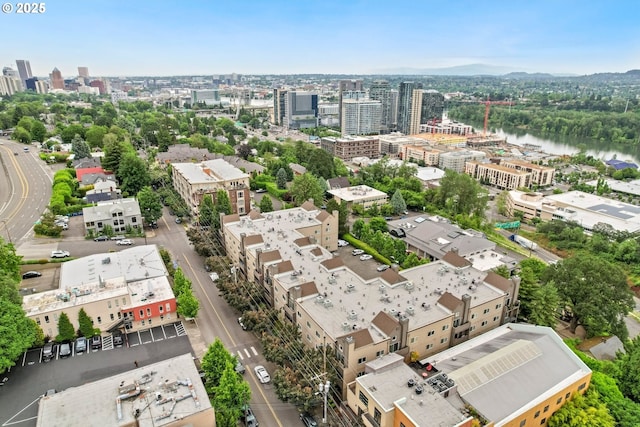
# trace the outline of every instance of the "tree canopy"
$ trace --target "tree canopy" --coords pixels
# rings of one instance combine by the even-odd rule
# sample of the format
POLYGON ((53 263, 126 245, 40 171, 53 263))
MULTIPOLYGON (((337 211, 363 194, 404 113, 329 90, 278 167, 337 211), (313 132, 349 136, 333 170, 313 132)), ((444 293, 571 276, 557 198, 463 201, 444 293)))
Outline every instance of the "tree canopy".
POLYGON ((162 215, 162 204, 159 195, 149 186, 144 186, 137 194, 137 198, 140 208, 141 214, 147 224, 151 224, 153 222, 158 220, 162 215))
POLYGON ((304 174, 295 177, 291 186, 291 196, 298 207, 310 199, 312 199, 317 207, 323 205, 324 194, 316 178, 308 172, 304 174))

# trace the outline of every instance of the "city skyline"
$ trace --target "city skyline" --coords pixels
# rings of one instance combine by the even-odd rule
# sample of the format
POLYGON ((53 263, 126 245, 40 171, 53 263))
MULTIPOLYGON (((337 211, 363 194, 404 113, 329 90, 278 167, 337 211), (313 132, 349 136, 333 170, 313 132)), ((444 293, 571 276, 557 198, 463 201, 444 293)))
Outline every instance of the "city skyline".
POLYGON ((339 2, 334 0, 292 3, 283 1, 260 2, 253 0, 237 3, 210 4, 204 1, 176 4, 142 1, 131 4, 99 0, 86 7, 86 1, 46 1, 46 12, 40 15, 1 14, 0 19, 3 37, 13 41, 4 46, 1 65, 15 67, 17 59, 30 60, 34 76, 47 76, 56 66, 64 77, 76 76, 78 66, 87 66, 94 76, 245 74, 393 74, 393 70, 414 70, 444 68, 482 63, 509 71, 542 72, 561 74, 589 74, 601 72, 623 72, 640 67, 640 27, 633 22, 639 6, 631 2, 617 3, 615 7, 601 0, 587 3, 572 1, 558 3, 548 0, 532 3, 480 3, 455 1, 446 4, 407 0, 396 2, 374 1, 339 2), (55 50, 48 41, 54 34, 57 41, 55 50))

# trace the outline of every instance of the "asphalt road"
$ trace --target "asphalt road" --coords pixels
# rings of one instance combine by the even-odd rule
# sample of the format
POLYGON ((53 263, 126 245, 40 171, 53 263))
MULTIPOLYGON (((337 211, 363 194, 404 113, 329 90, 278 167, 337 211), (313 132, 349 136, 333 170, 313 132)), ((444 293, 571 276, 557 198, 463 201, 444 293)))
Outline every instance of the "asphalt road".
POLYGON ((191 281, 194 292, 200 302, 200 310, 196 320, 203 338, 207 344, 211 344, 218 336, 228 350, 239 358, 246 368, 245 378, 251 387, 252 397, 250 404, 261 426, 270 427, 300 426, 299 413, 295 406, 281 402, 277 397, 271 384, 260 384, 253 370, 256 365, 264 365, 272 375, 276 367, 264 359, 260 340, 252 333, 241 329, 237 322, 239 314, 226 303, 204 268, 204 259, 194 251, 186 236, 184 224, 174 224, 175 217, 168 215, 166 207, 164 217, 158 221, 159 228, 155 230, 155 236, 147 239, 149 243, 153 243, 168 250, 174 259, 191 281))
POLYGON ((51 194, 52 172, 49 166, 43 163, 38 157, 37 147, 29 146, 5 139, 0 139, 0 174, 2 178, 0 182, 0 235, 3 239, 12 241, 16 246, 27 239, 32 230, 33 225, 37 221, 49 202, 51 194), (29 148, 29 152, 23 152, 25 147, 29 148))

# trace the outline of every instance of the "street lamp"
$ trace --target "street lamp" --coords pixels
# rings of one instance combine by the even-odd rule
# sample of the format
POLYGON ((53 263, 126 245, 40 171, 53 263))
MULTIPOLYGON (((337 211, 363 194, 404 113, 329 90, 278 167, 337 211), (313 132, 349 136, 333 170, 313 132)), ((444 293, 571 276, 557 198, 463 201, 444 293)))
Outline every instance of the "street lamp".
POLYGON ((330 382, 328 379, 325 384, 321 383, 320 383, 318 387, 320 395, 321 394, 323 394, 324 403, 323 408, 323 416, 322 423, 326 425, 327 419, 327 399, 330 388, 330 382))
POLYGON ((12 240, 10 235, 9 230, 6 223, 8 221, 5 219, 1 220, 0 219, 0 223, 3 223, 7 234, 8 239, 10 244, 12 244, 12 240))

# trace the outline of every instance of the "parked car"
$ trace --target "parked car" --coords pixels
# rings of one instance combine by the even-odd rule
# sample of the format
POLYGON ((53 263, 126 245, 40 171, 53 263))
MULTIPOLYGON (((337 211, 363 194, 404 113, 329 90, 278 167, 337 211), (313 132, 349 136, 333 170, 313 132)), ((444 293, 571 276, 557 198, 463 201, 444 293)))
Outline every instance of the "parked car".
POLYGON ((122 332, 118 331, 117 331, 112 334, 113 345, 115 347, 122 347, 124 342, 124 338, 122 332))
POLYGON ((259 188, 258 190, 257 188, 255 192, 258 193, 266 193, 267 191, 267 190, 263 188, 259 188))
POLYGON ((109 240, 109 237, 104 235, 101 235, 94 238, 94 241, 98 242, 101 241, 105 241, 109 240))
POLYGON ((243 330, 247 330, 247 328, 245 324, 243 323, 243 319, 244 318, 240 317, 237 319, 239 324, 243 330))
POLYGON ((373 258, 372 255, 366 254, 360 256, 360 260, 363 261, 369 260, 373 258))
POLYGON ((256 419, 254 414, 249 405, 245 405, 242 407, 241 418, 241 419, 243 423, 246 427, 256 427, 259 425, 257 419, 256 419))
POLYGON ((352 255, 355 256, 359 255, 364 254, 364 250, 360 249, 355 249, 352 251, 352 255))
POLYGON ((390 232, 391 235, 395 237, 402 238, 406 237, 406 234, 404 230, 402 229, 392 229, 390 232))
POLYGON ((70 356, 71 354, 71 344, 68 342, 64 342, 60 344, 59 353, 60 358, 66 358, 70 356))
POLYGON ((112 237, 111 236, 111 240, 121 240, 125 239, 125 236, 123 235, 117 235, 112 237))
POLYGON ((115 243, 118 245, 133 245, 133 241, 129 239, 121 239, 123 240, 119 240, 115 243))
POLYGON ((76 340, 75 345, 75 353, 77 354, 81 354, 87 351, 87 339, 84 337, 80 337, 76 340))
POLYGON ((35 271, 28 271, 22 274, 22 278, 25 279, 33 278, 42 276, 42 273, 35 271))
POLYGON ((67 216, 60 215, 56 215, 55 218, 56 221, 59 222, 57 221, 68 223, 69 221, 69 217, 67 216))
POLYGON ((213 272, 209 274, 210 279, 214 282, 219 279, 219 275, 215 272, 213 272))
POLYGON ((67 251, 59 250, 55 250, 51 252, 51 258, 65 258, 70 256, 70 253, 67 251))
POLYGON ((92 350, 98 350, 101 348, 102 344, 102 338, 100 335, 96 335, 90 338, 90 345, 92 350))
POLYGON ((317 427, 317 425, 318 425, 316 421, 311 415, 304 413, 305 414, 300 414, 300 418, 305 426, 308 427, 317 427))
POLYGON ((175 220, 176 225, 177 224, 181 224, 182 223, 182 219, 179 217, 178 216, 175 220))
POLYGON ((53 396, 53 395, 57 393, 57 390, 55 389, 51 389, 47 390, 47 391, 44 396, 47 397, 53 396))
POLYGON ((379 272, 383 272, 387 270, 390 266, 388 265, 381 265, 377 267, 377 271, 379 272))
POLYGON ((349 245, 349 243, 347 241, 339 239, 338 242, 338 247, 343 247, 349 245))
POLYGON ((68 230, 68 228, 69 228, 67 223, 61 221, 57 221, 53 224, 56 226, 60 227, 64 230, 68 230))
POLYGON ((42 357, 43 362, 47 362, 54 358, 55 356, 55 352, 56 348, 55 343, 51 342, 47 342, 44 346, 43 348, 42 357))
POLYGON ((261 384, 269 383, 270 381, 270 376, 266 369, 261 365, 257 365, 254 369, 254 371, 261 384))
POLYGON ((235 369, 235 371, 239 374, 244 375, 246 371, 244 366, 239 360, 236 364, 235 369))

